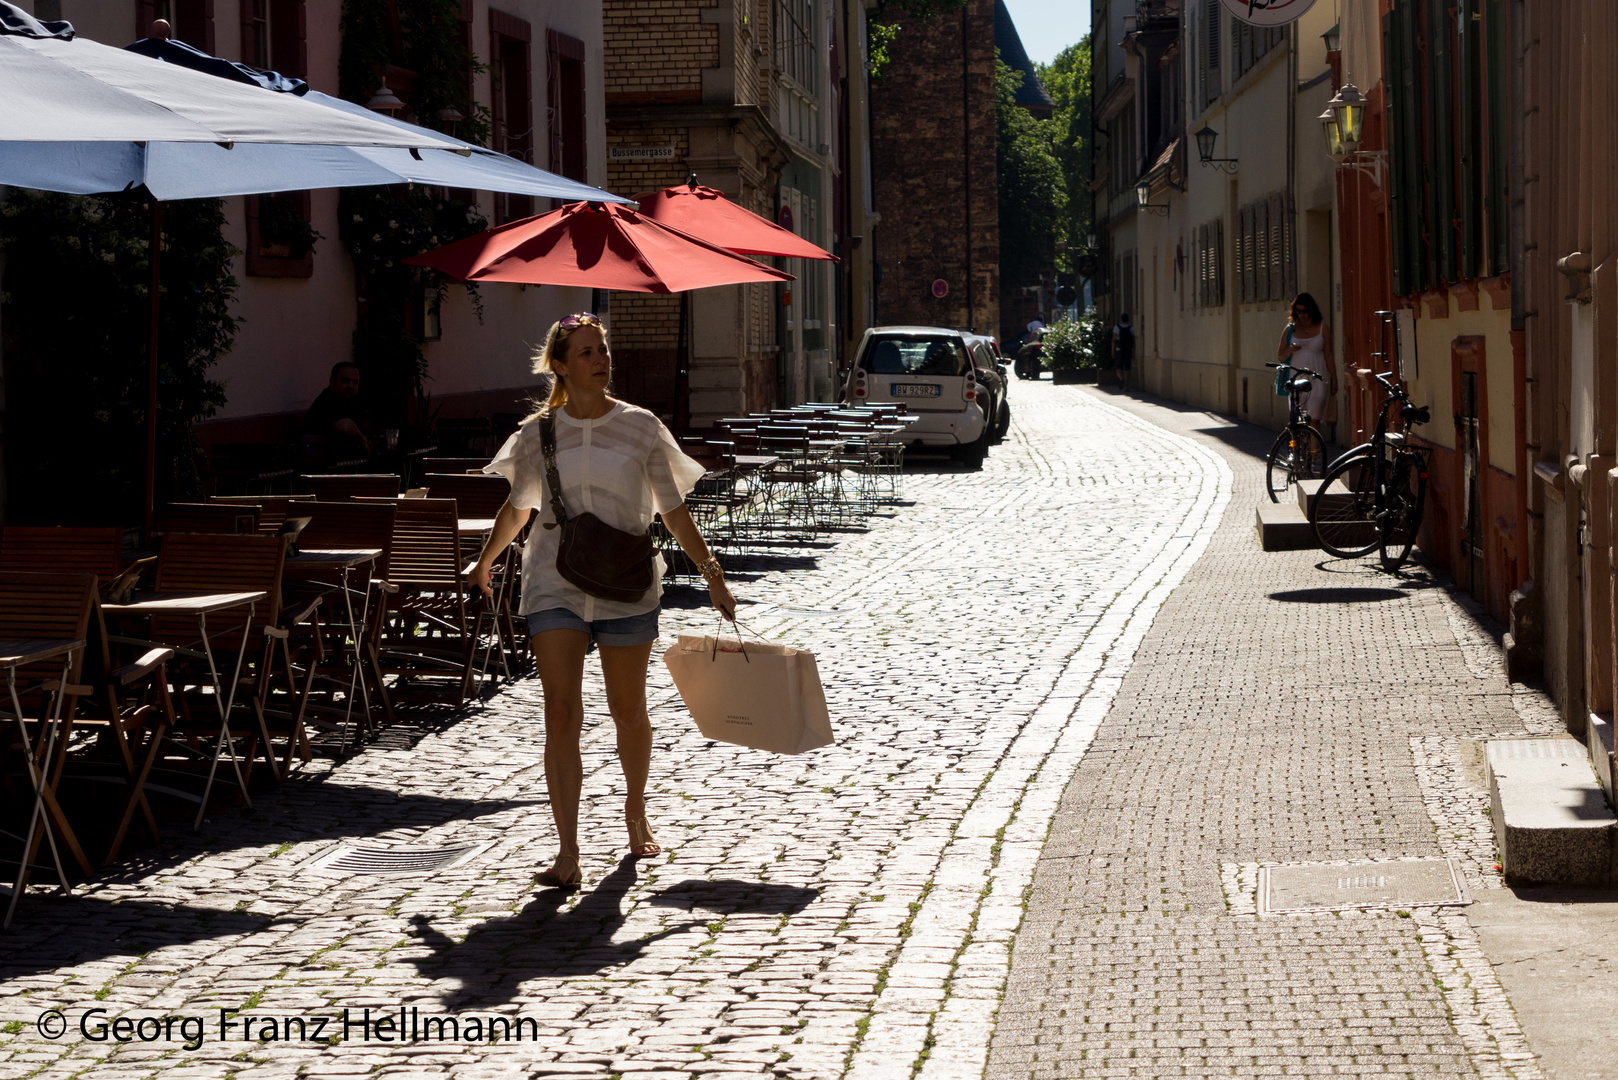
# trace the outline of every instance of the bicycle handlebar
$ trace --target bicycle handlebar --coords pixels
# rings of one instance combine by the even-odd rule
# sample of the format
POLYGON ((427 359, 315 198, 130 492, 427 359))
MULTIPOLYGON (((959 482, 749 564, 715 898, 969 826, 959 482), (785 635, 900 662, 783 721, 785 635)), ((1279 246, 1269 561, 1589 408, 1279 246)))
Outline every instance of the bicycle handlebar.
POLYGON ((1308 369, 1298 368, 1292 365, 1276 363, 1267 363, 1263 366, 1276 369, 1285 369, 1299 375, 1306 375, 1318 381, 1325 381, 1324 377, 1315 372, 1308 369))

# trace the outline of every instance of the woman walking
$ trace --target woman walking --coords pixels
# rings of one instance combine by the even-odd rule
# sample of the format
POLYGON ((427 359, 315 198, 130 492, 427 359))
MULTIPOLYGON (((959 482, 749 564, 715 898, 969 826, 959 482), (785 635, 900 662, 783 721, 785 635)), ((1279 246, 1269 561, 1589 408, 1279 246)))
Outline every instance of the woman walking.
POLYGON ((1283 333, 1277 355, 1279 363, 1291 364, 1294 368, 1313 372, 1321 377, 1321 381, 1311 380, 1311 390, 1302 403, 1310 418, 1325 435, 1325 424, 1336 419, 1326 415, 1331 400, 1335 398, 1337 386, 1329 327, 1324 323, 1321 311, 1311 294, 1302 291, 1296 298, 1291 309, 1291 317, 1283 333))
POLYGON ((567 316, 551 327, 533 370, 553 377, 548 401, 511 436, 485 471, 505 475, 512 490, 468 579, 490 597, 491 567, 537 509, 542 514, 523 551, 521 604, 542 685, 544 701, 546 782, 559 842, 559 854, 538 880, 548 887, 572 888, 582 883, 578 823, 583 770, 579 743, 584 716, 582 689, 584 660, 592 645, 598 646, 609 711, 616 727, 617 749, 627 789, 624 811, 631 855, 644 856, 661 852, 648 821, 645 800, 652 736, 646 701, 647 664, 657 638, 663 562, 654 558, 652 586, 637 601, 603 600, 565 580, 556 568, 561 529, 546 520, 550 497, 543 429, 551 424, 563 505, 569 515, 591 514, 626 534, 644 534, 656 513, 706 580, 713 605, 733 620, 736 606, 719 566, 682 502, 705 469, 681 452, 671 434, 652 413, 608 396, 612 357, 600 318, 587 313, 567 316))

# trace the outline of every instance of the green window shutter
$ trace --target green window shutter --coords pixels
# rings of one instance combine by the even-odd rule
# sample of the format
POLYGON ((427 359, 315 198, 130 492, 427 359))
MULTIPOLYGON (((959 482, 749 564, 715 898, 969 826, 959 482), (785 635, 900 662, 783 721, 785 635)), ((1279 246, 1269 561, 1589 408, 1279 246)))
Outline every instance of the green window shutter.
POLYGON ((1509 209, 1510 203, 1508 141, 1510 130, 1508 81, 1510 65, 1506 0, 1484 0, 1485 63, 1486 81, 1488 167, 1485 176, 1485 208, 1488 231, 1489 274, 1497 275, 1509 271, 1509 209))
POLYGON ((1428 286, 1457 280, 1454 130, 1452 46, 1453 25, 1449 0, 1427 0, 1427 70, 1426 97, 1429 121, 1427 156, 1429 164, 1429 225, 1432 241, 1428 286))

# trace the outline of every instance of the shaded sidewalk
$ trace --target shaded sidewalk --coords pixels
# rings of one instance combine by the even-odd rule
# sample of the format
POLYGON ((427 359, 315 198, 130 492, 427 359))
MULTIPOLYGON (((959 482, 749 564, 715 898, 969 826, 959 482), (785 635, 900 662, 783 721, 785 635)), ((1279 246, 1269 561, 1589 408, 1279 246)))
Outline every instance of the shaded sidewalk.
MULTIPOLYGON (((1568 898, 1512 894, 1494 871, 1493 844, 1469 741, 1496 734, 1560 733, 1561 725, 1541 694, 1506 681, 1491 627, 1420 566, 1393 578, 1369 560, 1335 561, 1318 551, 1263 553, 1253 535, 1253 506, 1263 497, 1263 458, 1274 433, 1167 402, 1100 393, 1112 404, 1217 450, 1234 472, 1234 496, 1206 552, 1158 613, 1104 722, 1066 789, 1035 877, 990 1051, 989 1077, 1226 1075, 1607 1076, 1541 1020, 1541 1003, 1525 988, 1522 1026, 1486 952, 1511 952, 1516 925, 1535 918, 1510 906, 1568 898), (1476 902, 1471 908, 1374 909, 1258 919, 1254 907, 1260 864, 1354 862, 1454 857, 1476 902)), ((1618 905, 1598 902, 1584 919, 1557 923, 1574 950, 1618 905)), ((1593 1034, 1610 1007, 1576 1005, 1593 1034)))

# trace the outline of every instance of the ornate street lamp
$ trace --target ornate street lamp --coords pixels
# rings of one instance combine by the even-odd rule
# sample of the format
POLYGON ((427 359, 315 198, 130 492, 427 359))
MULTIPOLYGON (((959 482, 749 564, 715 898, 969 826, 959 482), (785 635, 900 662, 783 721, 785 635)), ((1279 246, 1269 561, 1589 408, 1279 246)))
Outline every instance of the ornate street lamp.
POLYGON ((1349 152, 1343 145, 1341 140, 1336 112, 1334 108, 1329 105, 1326 109, 1317 119, 1321 123, 1327 146, 1327 152, 1334 162, 1341 163, 1347 159, 1349 152))
POLYGON ((1344 83, 1329 104, 1335 114, 1339 140, 1345 151, 1351 153, 1357 150, 1361 141, 1364 116, 1367 100, 1352 83, 1344 83))
POLYGON ((406 103, 395 95, 384 82, 370 100, 366 102, 365 108, 390 114, 404 108, 406 103))
POLYGON ((1211 166, 1233 175, 1237 172, 1236 166, 1239 159, 1233 158, 1214 158, 1213 154, 1218 132, 1206 125, 1193 134, 1197 143, 1200 161, 1204 167, 1211 166))
POLYGON ((1150 202, 1151 196, 1151 184, 1149 180, 1143 180, 1136 185, 1138 209, 1141 212, 1153 213, 1166 217, 1170 209, 1169 204, 1154 204, 1150 202))
POLYGON ((1331 28, 1322 35, 1325 45, 1326 50, 1329 52, 1339 51, 1340 41, 1340 24, 1334 24, 1331 28))

